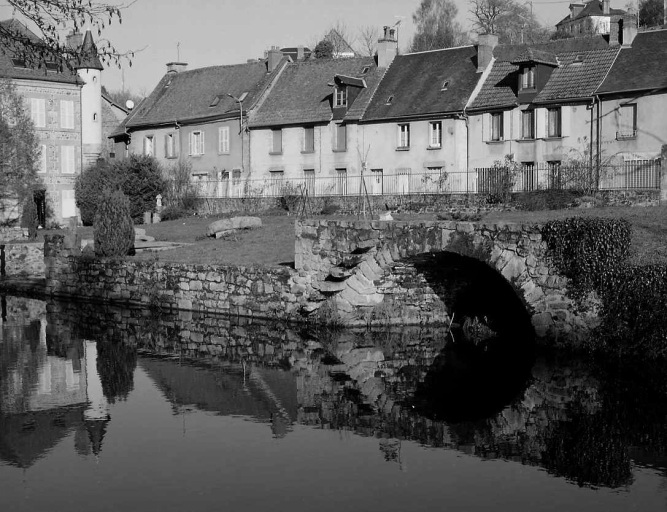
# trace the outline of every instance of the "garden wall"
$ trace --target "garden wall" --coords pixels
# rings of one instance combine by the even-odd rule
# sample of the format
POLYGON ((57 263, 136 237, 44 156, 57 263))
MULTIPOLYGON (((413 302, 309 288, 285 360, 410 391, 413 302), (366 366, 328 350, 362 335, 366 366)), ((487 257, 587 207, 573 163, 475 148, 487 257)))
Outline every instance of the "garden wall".
POLYGON ((18 243, 4 244, 0 245, 0 276, 5 277, 27 277, 44 278, 44 244, 37 242, 30 243, 18 243))
POLYGON ((28 239, 28 229, 19 227, 0 227, 0 243, 4 243, 10 241, 24 239, 28 239))

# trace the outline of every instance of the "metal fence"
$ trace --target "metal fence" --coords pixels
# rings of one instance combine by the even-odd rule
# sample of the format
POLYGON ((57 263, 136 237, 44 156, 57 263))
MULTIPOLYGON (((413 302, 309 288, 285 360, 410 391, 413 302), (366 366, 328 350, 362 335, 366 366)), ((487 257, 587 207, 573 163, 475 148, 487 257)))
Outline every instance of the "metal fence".
POLYGON ((312 197, 335 196, 382 195, 435 194, 464 194, 468 193, 491 194, 501 191, 521 192, 539 190, 569 189, 586 190, 660 189, 661 167, 659 159, 627 162, 618 166, 608 166, 597 169, 570 167, 549 163, 519 166, 511 169, 500 167, 474 169, 469 172, 444 172, 440 170, 418 173, 405 169, 389 174, 379 170, 367 172, 363 175, 354 175, 340 171, 330 176, 316 176, 313 172, 298 179, 294 178, 273 177, 262 179, 243 178, 239 173, 231 176, 224 175, 218 180, 196 179, 195 184, 200 195, 207 198, 245 198, 278 197, 301 194, 304 190, 312 197))

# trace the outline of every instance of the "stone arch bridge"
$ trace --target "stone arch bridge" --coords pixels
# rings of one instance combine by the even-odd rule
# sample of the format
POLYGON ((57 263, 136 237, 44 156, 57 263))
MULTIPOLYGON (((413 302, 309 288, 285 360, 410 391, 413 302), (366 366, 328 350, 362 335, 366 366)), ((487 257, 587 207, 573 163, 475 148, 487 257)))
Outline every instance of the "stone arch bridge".
MULTIPOLYGON (((538 338, 581 339, 597 322, 595 308, 591 306, 587 311, 578 311, 566 294, 567 279, 556 272, 546 255, 546 245, 542 238, 539 225, 500 223, 437 221, 420 222, 303 220, 296 223, 295 268, 311 276, 311 285, 320 295, 321 303, 314 302, 312 307, 330 311, 334 309, 339 320, 346 325, 398 325, 451 323, 456 313, 447 302, 446 294, 438 292, 437 267, 447 263, 437 256, 454 253, 477 261, 477 272, 489 272, 498 280, 501 275, 509 292, 506 299, 494 299, 500 301, 520 299, 538 338)), ((482 287, 479 299, 483 299, 484 291, 482 287)))

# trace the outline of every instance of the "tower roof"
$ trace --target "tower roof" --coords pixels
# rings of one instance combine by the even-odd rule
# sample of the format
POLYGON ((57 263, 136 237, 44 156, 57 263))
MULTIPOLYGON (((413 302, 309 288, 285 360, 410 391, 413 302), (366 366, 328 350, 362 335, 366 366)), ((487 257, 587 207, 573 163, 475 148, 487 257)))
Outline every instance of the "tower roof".
POLYGON ((104 69, 98 56, 97 48, 93 40, 91 31, 88 29, 85 34, 84 39, 78 54, 74 67, 76 69, 81 69, 85 68, 90 69, 96 69, 101 71, 104 69))

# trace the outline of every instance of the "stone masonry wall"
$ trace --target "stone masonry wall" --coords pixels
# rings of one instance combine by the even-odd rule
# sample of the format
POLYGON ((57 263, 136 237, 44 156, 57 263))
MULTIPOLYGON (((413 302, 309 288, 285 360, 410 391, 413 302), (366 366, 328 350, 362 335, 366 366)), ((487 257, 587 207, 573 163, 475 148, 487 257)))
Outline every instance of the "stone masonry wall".
POLYGON ((44 247, 42 243, 34 243, 16 243, 0 245, 0 260, 2 263, 0 270, 0 275, 4 277, 29 277, 44 278, 44 247))
POLYGON ((288 268, 221 267, 196 265, 178 265, 155 262, 87 258, 79 256, 80 239, 58 235, 46 237, 45 246, 46 278, 46 291, 48 295, 148 307, 157 306, 166 309, 209 312, 240 316, 294 320, 301 318, 301 311, 308 298, 307 293, 308 276, 288 268))
POLYGON ((0 227, 0 243, 3 243, 14 240, 27 239, 28 237, 28 229, 19 227, 0 227))

